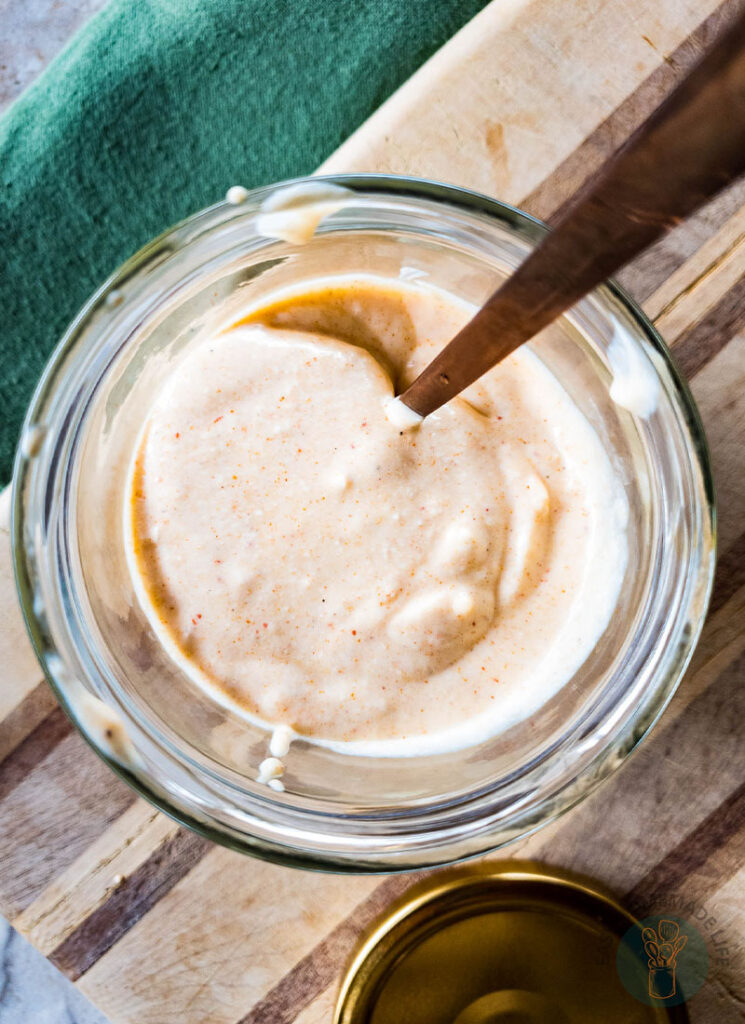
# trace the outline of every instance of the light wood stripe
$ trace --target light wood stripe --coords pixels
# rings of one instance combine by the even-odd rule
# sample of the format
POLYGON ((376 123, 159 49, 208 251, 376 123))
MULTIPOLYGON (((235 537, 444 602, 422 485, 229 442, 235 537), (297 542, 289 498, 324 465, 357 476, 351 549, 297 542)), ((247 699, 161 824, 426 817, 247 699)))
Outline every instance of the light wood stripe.
POLYGON ((684 375, 691 380, 738 333, 745 327, 745 276, 735 286, 728 291, 716 305, 702 320, 685 332, 674 347, 675 358, 684 375))
POLYGON ((726 0, 707 17, 672 51, 644 34, 641 38, 662 60, 639 86, 615 108, 611 114, 539 185, 523 200, 523 207, 534 215, 549 222, 560 215, 566 202, 579 188, 620 146, 629 136, 660 104, 697 61, 703 51, 743 10, 743 0, 726 0), (563 198, 557 204, 557 195, 563 198))
POLYGON ((184 1019, 209 1020, 211 1024, 235 1024, 259 1000, 272 990, 292 966, 300 961, 341 921, 381 883, 377 878, 308 874, 254 860, 216 847, 104 956, 81 977, 77 985, 98 1004, 105 997, 109 1015, 115 1020, 147 1021, 149 1007, 157 1005, 157 1024, 181 1023, 184 1019), (121 964, 127 963, 126 978, 121 975, 121 964))
POLYGON ((713 880, 695 876, 687 881, 683 890, 678 894, 680 913, 697 926, 706 939, 711 959, 708 979, 701 992, 690 1004, 691 1019, 697 1024, 702 1021, 714 1024, 741 1024, 743 1019, 742 980, 742 965, 745 952, 745 871, 741 866, 739 871, 720 887, 713 880))
POLYGON ((654 317, 655 325, 673 351, 676 361, 687 378, 691 380, 707 366, 745 325, 745 207, 727 225, 712 238, 689 260, 645 304, 646 311, 654 317))
MULTIPOLYGON (((568 18, 565 0, 496 0, 468 24, 426 64, 319 168, 324 173, 377 170, 451 181, 519 205, 542 186, 541 215, 546 216, 567 198, 571 185, 561 165, 583 144, 606 151, 596 138, 606 120, 626 102, 632 110, 654 102, 654 98, 629 100, 676 49, 720 7, 726 16, 732 2, 658 3, 656 10, 639 0, 600 5, 577 0, 568 18)), ((618 135, 628 135, 638 122, 627 123, 622 112, 614 121, 618 135)))
POLYGON ((711 951, 715 956, 729 961, 729 970, 736 987, 737 981, 736 971, 741 965, 745 947, 745 871, 743 859, 745 853, 743 831, 741 830, 693 875, 687 879, 681 889, 673 894, 673 898, 684 913, 706 930, 706 937, 711 951), (728 861, 724 866, 724 881, 720 881, 717 874, 720 865, 714 861, 728 861))
POLYGON ((736 216, 745 206, 745 180, 740 180, 722 193, 697 213, 675 228, 619 272, 618 279, 622 286, 641 303, 645 305, 652 293, 661 288, 679 268, 707 243, 712 236, 726 226, 730 218, 736 216))
POLYGON ((11 923, 47 956, 101 906, 105 903, 120 885, 144 864, 179 830, 180 825, 156 810, 143 800, 139 799, 63 872, 11 923))
POLYGON ((745 205, 737 209, 714 236, 706 240, 689 259, 665 280, 655 293, 644 300, 644 309, 667 337, 678 337, 696 322, 734 286, 742 275, 745 264, 745 205))
POLYGON ((370 896, 359 905, 317 945, 284 976, 282 980, 241 1019, 240 1024, 292 1024, 300 1013, 329 988, 336 978, 342 966, 351 956, 361 933, 386 911, 390 904, 400 897, 425 876, 424 872, 401 876, 395 874, 379 884, 370 896))
POLYGON ((740 332, 692 379, 691 388, 704 424, 711 455, 718 505, 718 540, 720 557, 725 556, 731 547, 739 541, 743 531, 743 518, 742 511, 745 507, 745 448, 740 439, 745 437, 745 332, 740 332))
POLYGON ((661 727, 665 728, 680 715, 684 713, 692 701, 706 690, 740 655, 745 649, 745 630, 742 625, 745 620, 745 585, 739 589, 719 608, 711 610, 689 668, 661 723, 661 727))
POLYGON ((94 911, 51 952, 50 958, 55 965, 74 981, 80 977, 124 935, 206 855, 211 845, 207 840, 186 829, 179 828, 143 863, 117 885, 109 899, 94 911))

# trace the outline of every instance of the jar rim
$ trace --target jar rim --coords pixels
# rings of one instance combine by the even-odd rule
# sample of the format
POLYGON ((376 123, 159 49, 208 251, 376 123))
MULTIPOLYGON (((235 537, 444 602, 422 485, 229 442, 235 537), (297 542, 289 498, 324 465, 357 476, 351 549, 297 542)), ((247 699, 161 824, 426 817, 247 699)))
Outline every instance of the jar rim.
MULTIPOLYGON (((478 793, 459 804, 459 824, 443 809, 435 827, 428 827, 404 850, 392 855, 385 849, 390 836, 345 835, 331 827, 350 820, 348 815, 333 816, 287 807, 268 796, 253 800, 252 814, 240 830, 227 826, 208 808, 177 799, 152 778, 132 770, 108 756, 82 722, 60 663, 57 641, 38 602, 40 572, 45 572, 35 549, 32 495, 48 500, 49 481, 60 474, 60 461, 39 459, 23 441, 45 417, 39 415, 55 398, 61 377, 74 370, 75 350, 90 320, 118 295, 120 289, 166 252, 183 249, 236 216, 236 207, 224 201, 188 217, 140 249, 95 292, 68 328, 50 358, 28 408, 14 467, 11 528, 14 568, 25 621, 44 672, 62 706, 86 740, 106 762, 144 797, 194 830, 224 845, 290 865, 350 871, 386 871, 414 868, 478 854, 529 833, 570 808, 613 771, 650 731, 676 690, 699 637, 711 593, 715 562, 715 500, 708 448, 695 403, 662 338, 640 308, 617 283, 610 281, 597 290, 619 305, 660 359, 655 372, 667 379, 686 432, 685 448, 699 485, 693 493, 698 507, 683 510, 699 516, 698 559, 688 582, 687 622, 678 624, 680 636, 676 649, 669 652, 668 662, 657 667, 637 706, 629 711, 617 731, 610 728, 611 718, 601 718, 580 737, 587 754, 580 770, 539 800, 506 810, 495 803, 493 793, 478 793), (461 820, 466 806, 473 823, 465 844, 461 820)), ((375 174, 353 174, 294 179, 251 191, 246 202, 257 203, 276 190, 310 181, 336 184, 359 194, 440 202, 452 209, 463 208, 496 220, 535 244, 548 229, 540 221, 514 207, 470 190, 423 179, 375 174)), ((144 740, 147 731, 145 724, 128 722, 144 740)), ((209 791, 219 779, 203 779, 209 791)), ((416 820, 421 827, 432 825, 421 815, 416 820)))

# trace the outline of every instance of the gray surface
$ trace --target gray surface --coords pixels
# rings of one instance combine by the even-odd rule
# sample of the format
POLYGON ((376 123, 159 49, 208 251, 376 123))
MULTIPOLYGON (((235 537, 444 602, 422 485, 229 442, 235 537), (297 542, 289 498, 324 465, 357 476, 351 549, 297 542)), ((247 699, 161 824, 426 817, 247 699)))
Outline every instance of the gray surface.
POLYGON ((105 5, 106 0, 0 0, 0 112, 11 103, 63 47, 75 31, 96 12, 105 5))
POLYGON ((50 964, 9 926, 6 921, 0 918, 0 1024, 105 1024, 105 1018, 50 964))
MULTIPOLYGON (((105 5, 106 0, 0 0, 0 112, 9 105, 62 48, 71 35, 93 14, 105 5)), ((0 1024, 106 1024, 105 1018, 39 953, 0 917, 0 1024)))

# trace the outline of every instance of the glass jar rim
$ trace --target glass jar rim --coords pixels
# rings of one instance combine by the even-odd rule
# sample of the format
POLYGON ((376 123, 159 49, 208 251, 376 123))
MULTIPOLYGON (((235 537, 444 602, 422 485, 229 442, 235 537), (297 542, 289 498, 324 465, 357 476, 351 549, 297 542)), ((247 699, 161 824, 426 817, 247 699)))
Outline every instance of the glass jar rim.
MULTIPOLYGON (((627 708, 621 727, 613 730, 611 717, 600 718, 581 735, 585 758, 581 769, 539 800, 505 812, 492 793, 475 794, 467 804, 472 827, 465 845, 461 829, 444 810, 435 823, 420 815, 416 823, 426 830, 393 858, 386 851, 386 837, 353 835, 338 831, 339 822, 314 811, 297 811, 267 798, 258 801, 244 831, 224 827, 213 813, 174 798, 151 780, 108 757, 80 719, 58 659, 56 644, 37 600, 40 564, 28 529, 33 510, 25 507, 30 489, 41 495, 50 481, 39 478, 39 461, 27 440, 45 419, 40 414, 55 395, 63 369, 68 375, 74 365, 75 349, 92 315, 119 301, 123 285, 147 271, 153 260, 184 248, 219 228, 241 209, 227 201, 196 213, 159 236, 133 256, 101 286, 75 318, 52 355, 30 403, 15 463, 12 522, 14 564, 24 617, 40 661, 53 690, 79 731, 100 755, 141 794, 172 816, 212 839, 235 848, 290 864, 357 871, 406 869, 480 853, 534 830, 575 804, 613 770, 650 730, 674 693, 691 656, 702 627, 712 587, 715 557, 715 504, 707 445, 695 404, 662 339, 636 303, 612 280, 600 289, 620 305, 661 360, 656 371, 667 376, 687 434, 685 446, 700 484, 697 494, 699 516, 701 533, 698 563, 689 583, 688 622, 679 643, 664 665, 658 668, 633 712, 627 708)), ((514 207, 465 189, 420 179, 388 175, 358 174, 294 179, 251 191, 245 199, 250 208, 280 189, 310 181, 336 184, 358 194, 429 201, 478 213, 503 224, 534 244, 547 229, 541 222, 514 207)), ((129 722, 141 736, 147 732, 146 724, 129 722)), ((59 472, 59 465, 48 464, 48 477, 59 472)), ((219 780, 204 779, 208 790, 219 780)))

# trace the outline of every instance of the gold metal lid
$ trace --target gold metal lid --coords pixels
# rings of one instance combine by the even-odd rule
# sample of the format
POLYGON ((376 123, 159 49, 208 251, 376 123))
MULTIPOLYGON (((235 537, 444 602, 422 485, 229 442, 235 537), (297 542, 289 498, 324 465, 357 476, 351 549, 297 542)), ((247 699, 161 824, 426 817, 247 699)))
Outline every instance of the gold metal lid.
MULTIPOLYGON (((531 863, 499 862, 436 874, 413 890, 367 933, 345 977, 335 1011, 334 1024, 599 1024, 660 1024, 671 1021, 681 1024, 690 1020, 684 1006, 648 1005, 631 995, 620 978, 615 964, 622 936, 638 922, 612 898, 581 878, 531 863)), ((647 961, 638 960, 638 991, 646 989, 647 961)))

